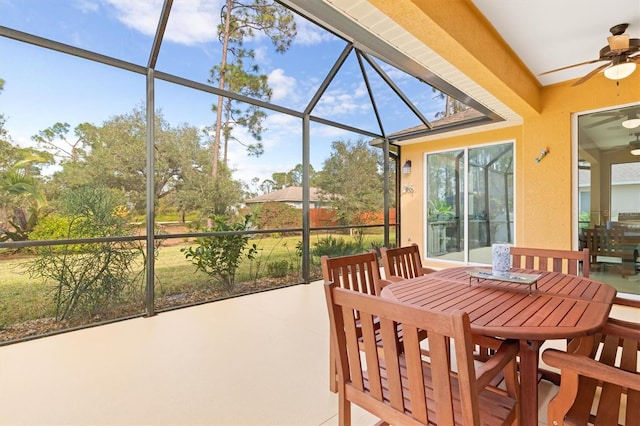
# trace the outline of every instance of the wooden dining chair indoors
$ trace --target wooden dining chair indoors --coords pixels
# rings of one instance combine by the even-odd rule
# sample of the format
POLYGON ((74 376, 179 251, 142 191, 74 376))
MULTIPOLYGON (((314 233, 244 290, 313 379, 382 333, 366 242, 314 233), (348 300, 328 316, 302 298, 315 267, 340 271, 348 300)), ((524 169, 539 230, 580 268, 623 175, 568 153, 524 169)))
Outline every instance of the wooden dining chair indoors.
POLYGON ((504 341, 491 360, 477 367, 474 365, 473 344, 468 314, 461 311, 449 312, 436 312, 390 301, 379 297, 344 290, 334 283, 325 283, 325 291, 338 367, 339 425, 351 424, 351 403, 355 404, 382 420, 379 424, 409 425, 427 424, 450 425, 496 425, 513 424, 518 418, 518 391, 515 362, 518 349, 518 341, 504 341), (501 371, 507 379, 506 391, 489 386, 493 377, 501 371), (422 356, 420 334, 423 330, 427 332, 430 350, 428 360, 422 356), (403 341, 400 349, 395 331, 400 327, 403 331, 403 341), (456 362, 450 362, 450 355, 456 362))
POLYGON ((380 251, 386 279, 390 281, 399 281, 405 279, 412 278, 434 272, 432 268, 423 267, 419 251, 419 247, 415 242, 410 245, 396 248, 388 248, 382 247, 380 251))
POLYGON ((591 260, 589 250, 585 249, 581 251, 550 249, 519 247, 510 247, 510 252, 512 259, 512 267, 516 268, 533 269, 565 273, 573 275, 581 275, 585 277, 589 277, 590 265, 591 260))
MULTIPOLYGON (((600 332, 592 339, 586 338, 580 339, 580 344, 569 353, 550 348, 543 352, 543 359, 548 365, 561 369, 561 383, 557 394, 548 405, 548 425, 555 425, 640 425, 640 372, 638 363, 640 354, 640 324, 611 318, 600 332)), ((637 308, 640 317, 640 302, 616 298, 613 303, 637 308)))
MULTIPOLYGON (((366 253, 335 257, 321 256, 321 263, 324 282, 332 282, 341 287, 351 291, 372 295, 379 295, 379 291, 383 287, 384 283, 381 277, 377 254, 373 251, 366 253)), ((335 356, 333 348, 333 338, 330 341, 330 390, 335 393, 337 391, 336 366, 335 356)))

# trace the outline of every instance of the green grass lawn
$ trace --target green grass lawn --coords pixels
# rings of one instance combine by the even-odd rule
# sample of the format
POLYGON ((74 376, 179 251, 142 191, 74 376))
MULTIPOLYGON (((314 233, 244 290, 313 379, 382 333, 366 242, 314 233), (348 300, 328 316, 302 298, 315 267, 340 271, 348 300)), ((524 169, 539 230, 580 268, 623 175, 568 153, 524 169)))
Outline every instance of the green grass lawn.
MULTIPOLYGON (((0 330, 11 325, 31 320, 55 316, 55 283, 45 283, 38 277, 30 277, 26 269, 34 257, 24 256, 0 256, 0 313, 0 330)), ((181 243, 171 242, 160 247, 155 262, 155 297, 168 297, 193 292, 208 292, 209 296, 216 287, 215 281, 205 273, 197 271, 195 267, 180 250, 195 243, 179 241, 181 243)), ((269 273, 274 271, 274 266, 285 262, 289 264, 288 275, 273 285, 283 285, 283 280, 289 280, 288 284, 301 282, 301 261, 296 249, 301 239, 300 234, 291 236, 271 236, 252 239, 251 244, 257 244, 258 252, 253 261, 244 260, 236 274, 237 283, 268 281, 269 273)), ((363 250, 369 250, 373 244, 380 246, 382 242, 382 234, 365 235, 363 242, 363 250)), ((313 257, 312 262, 312 278, 318 280, 321 276, 318 257, 313 257)), ((326 232, 312 237, 311 247, 327 236, 326 232)), ((143 300, 144 294, 143 283, 136 299, 143 300)), ((353 241, 347 234, 332 237, 353 241)), ((245 287, 245 291, 252 291, 252 287, 245 287)), ((140 310, 142 305, 137 301, 140 310)))
POLYGON ((0 294, 0 330, 8 324, 53 315, 53 287, 46 285, 40 280, 30 278, 25 266, 31 258, 25 257, 0 260, 0 294))

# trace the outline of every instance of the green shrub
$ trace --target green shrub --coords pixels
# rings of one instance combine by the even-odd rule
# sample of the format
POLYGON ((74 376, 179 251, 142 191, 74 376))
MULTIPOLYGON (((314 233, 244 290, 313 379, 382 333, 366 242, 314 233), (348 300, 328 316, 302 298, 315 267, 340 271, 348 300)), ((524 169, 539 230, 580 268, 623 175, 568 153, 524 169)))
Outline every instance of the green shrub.
POLYGON ((311 255, 318 258, 324 255, 331 257, 341 256, 359 253, 363 252, 364 250, 362 243, 357 241, 349 242, 342 238, 336 238, 332 236, 327 236, 327 237, 319 239, 317 243, 311 248, 311 255))
POLYGON ((262 204, 255 208, 255 213, 258 229, 272 229, 295 228, 302 228, 302 217, 301 210, 295 208, 285 203, 277 202, 268 202, 262 204))
POLYGON ((228 234, 206 237, 201 237, 194 240, 198 246, 181 249, 187 259, 190 259, 198 271, 204 272, 217 281, 225 291, 231 293, 235 286, 237 270, 244 256, 252 261, 257 251, 256 243, 248 247, 251 236, 246 234, 233 234, 232 231, 244 231, 249 230, 251 215, 246 215, 243 222, 231 223, 223 216, 215 215, 211 217, 213 223, 212 228, 205 230, 209 232, 229 232, 228 234))
POLYGON ((65 239, 70 237, 74 239, 75 235, 71 229, 71 217, 66 217, 56 213, 51 213, 41 219, 30 234, 30 240, 52 240, 65 239))
MULTIPOLYGON (((85 315, 92 316, 121 302, 127 294, 126 290, 131 290, 129 296, 135 289, 135 264, 142 256, 142 248, 135 243, 118 242, 84 243, 68 245, 37 247, 38 255, 29 267, 30 274, 55 283, 56 287, 54 294, 56 309, 56 317, 58 321, 85 315)), ((64 215, 51 217, 50 221, 42 225, 41 235, 55 236, 59 235, 63 238, 124 236, 132 234, 122 210, 117 203, 118 198, 108 189, 81 188, 68 194, 62 199, 61 210, 64 215), (66 235, 61 231, 66 228, 66 235)))
POLYGON ((267 264, 267 271, 269 276, 276 278, 281 278, 287 276, 289 272, 290 268, 289 262, 285 260, 278 261, 272 261, 267 264))

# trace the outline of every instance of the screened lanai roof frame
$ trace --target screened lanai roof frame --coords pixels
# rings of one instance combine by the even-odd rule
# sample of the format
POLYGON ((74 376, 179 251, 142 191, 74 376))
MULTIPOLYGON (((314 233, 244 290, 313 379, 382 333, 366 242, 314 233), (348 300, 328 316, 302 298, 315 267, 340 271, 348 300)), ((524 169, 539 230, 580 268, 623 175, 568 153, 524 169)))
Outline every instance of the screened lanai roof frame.
MULTIPOLYGON (((300 111, 224 90, 155 69, 173 4, 173 0, 164 0, 146 67, 120 59, 0 25, 0 36, 78 57, 146 76, 147 145, 146 160, 151 168, 155 162, 153 146, 155 138, 153 125, 155 112, 154 81, 158 79, 215 95, 225 97, 302 119, 303 125, 302 151, 303 163, 303 280, 309 281, 309 212, 310 134, 309 125, 311 121, 363 135, 381 141, 384 157, 384 214, 385 244, 389 244, 389 183, 390 157, 394 156, 397 163, 400 152, 399 141, 504 120, 500 116, 428 70, 422 65, 358 25, 323 2, 315 0, 279 0, 278 2, 346 42, 346 46, 304 110, 300 111), (313 110, 350 53, 355 52, 380 131, 376 133, 313 115, 313 110), (416 78, 420 81, 458 100, 481 113, 482 117, 462 122, 455 122, 435 128, 378 64, 374 57, 416 78), (418 129, 414 127, 404 132, 385 133, 384 118, 380 113, 363 61, 367 62, 371 67, 402 101, 424 126, 418 129)), ((147 247, 154 247, 154 175, 150 172, 147 176, 147 247)), ((147 307, 149 314, 153 313, 153 294, 147 293, 147 307)), ((148 273, 147 288, 149 293, 153 288, 153 275, 148 273)), ((154 256, 147 256, 149 270, 154 269, 154 256)))

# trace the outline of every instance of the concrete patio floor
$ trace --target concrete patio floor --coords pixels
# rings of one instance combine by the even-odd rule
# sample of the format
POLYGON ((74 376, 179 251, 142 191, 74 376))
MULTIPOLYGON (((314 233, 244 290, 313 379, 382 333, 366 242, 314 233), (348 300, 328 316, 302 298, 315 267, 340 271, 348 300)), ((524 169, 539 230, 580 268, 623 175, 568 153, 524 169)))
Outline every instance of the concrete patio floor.
MULTIPOLYGON (((322 282, 307 284, 163 313, 150 318, 141 318, 0 347, 0 424, 5 425, 194 425, 337 425, 337 396, 328 390, 328 324, 322 282)), ((555 392, 555 387, 543 381, 540 386, 540 424, 546 424, 546 403, 555 392)), ((354 425, 374 424, 377 419, 355 407, 353 417, 354 425)))

